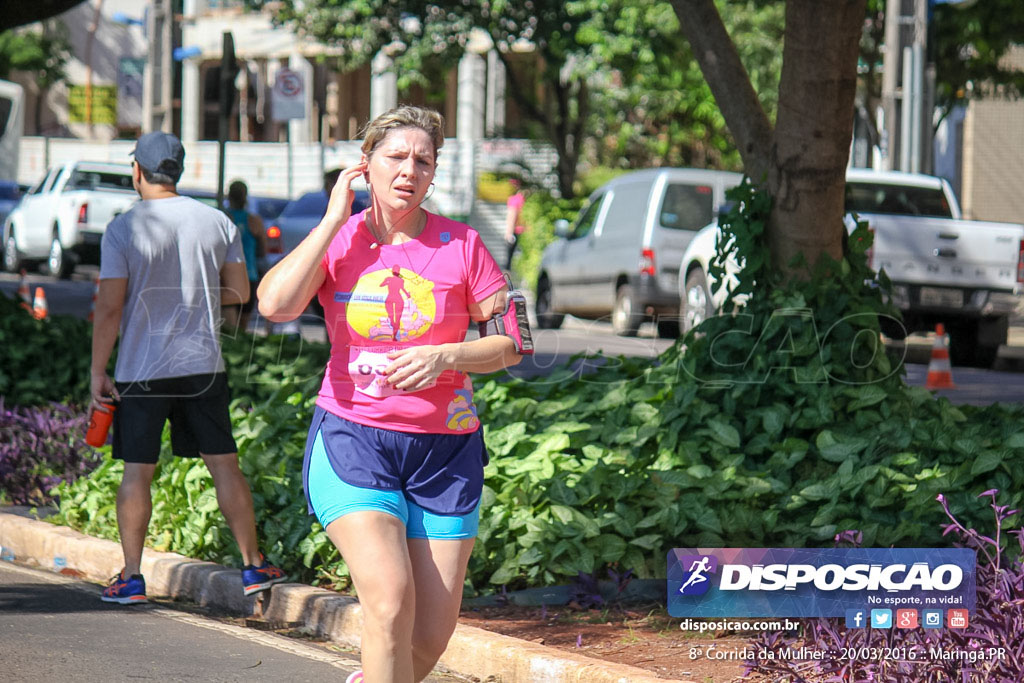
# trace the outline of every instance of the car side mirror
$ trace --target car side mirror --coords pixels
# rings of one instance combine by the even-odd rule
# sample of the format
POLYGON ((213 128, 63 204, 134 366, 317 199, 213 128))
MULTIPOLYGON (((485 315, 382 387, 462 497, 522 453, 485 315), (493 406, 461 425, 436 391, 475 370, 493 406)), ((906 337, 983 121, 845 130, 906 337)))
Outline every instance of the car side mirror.
POLYGON ((557 219, 554 223, 554 233, 556 237, 566 239, 569 235, 569 222, 565 219, 557 219))

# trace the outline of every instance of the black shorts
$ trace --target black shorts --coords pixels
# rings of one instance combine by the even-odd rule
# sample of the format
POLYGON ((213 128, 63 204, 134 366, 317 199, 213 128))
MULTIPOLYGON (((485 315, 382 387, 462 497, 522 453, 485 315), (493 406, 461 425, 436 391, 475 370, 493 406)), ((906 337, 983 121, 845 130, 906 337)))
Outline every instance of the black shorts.
POLYGON ((197 457, 201 454, 211 455, 237 452, 229 415, 230 392, 225 372, 133 382, 117 382, 116 387, 121 399, 114 414, 113 424, 112 453, 114 458, 133 463, 155 464, 158 460, 163 429, 166 421, 170 418, 172 453, 182 457, 197 457))

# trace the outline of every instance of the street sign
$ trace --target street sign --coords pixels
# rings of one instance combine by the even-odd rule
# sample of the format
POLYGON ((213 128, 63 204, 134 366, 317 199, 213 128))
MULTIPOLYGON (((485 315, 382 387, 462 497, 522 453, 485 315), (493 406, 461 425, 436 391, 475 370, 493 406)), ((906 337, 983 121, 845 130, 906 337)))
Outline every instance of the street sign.
POLYGON ((277 72, 272 92, 271 108, 272 120, 277 121, 286 121, 292 119, 306 119, 306 109, 305 105, 306 97, 303 77, 301 73, 283 67, 277 72))
POLYGON ((68 89, 68 116, 70 122, 113 125, 117 125, 117 111, 118 89, 116 85, 92 85, 90 89, 83 85, 71 85, 68 89))

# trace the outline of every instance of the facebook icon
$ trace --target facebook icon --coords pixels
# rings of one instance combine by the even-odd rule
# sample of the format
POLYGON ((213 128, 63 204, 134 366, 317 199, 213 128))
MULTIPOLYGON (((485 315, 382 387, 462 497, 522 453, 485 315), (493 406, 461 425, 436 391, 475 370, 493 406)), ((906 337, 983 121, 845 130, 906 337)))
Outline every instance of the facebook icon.
POLYGON ((846 628, 866 628, 866 612, 862 609, 848 609, 846 612, 846 628))

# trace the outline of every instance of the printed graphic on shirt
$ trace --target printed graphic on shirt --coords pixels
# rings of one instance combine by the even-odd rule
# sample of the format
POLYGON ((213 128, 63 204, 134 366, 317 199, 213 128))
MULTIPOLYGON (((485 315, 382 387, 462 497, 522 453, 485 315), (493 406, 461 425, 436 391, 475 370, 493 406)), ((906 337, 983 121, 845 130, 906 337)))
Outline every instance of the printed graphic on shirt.
POLYGON ((458 431, 467 430, 476 430, 480 423, 477 412, 477 408, 473 402, 473 390, 470 378, 466 376, 462 388, 455 390, 453 399, 449 403, 447 407, 447 419, 446 426, 450 429, 458 431))
POLYGON ((395 265, 391 270, 383 269, 362 275, 354 288, 346 307, 346 317, 349 325, 355 334, 369 340, 404 342, 413 340, 425 334, 435 322, 436 306, 433 292, 435 284, 410 270, 395 265))
MULTIPOLYGON (((367 395, 378 398, 411 393, 407 390, 397 388, 387 383, 384 372, 391 362, 387 357, 388 350, 370 350, 360 347, 351 347, 350 352, 350 358, 348 370, 357 390, 367 395)), ((416 391, 420 391, 436 386, 436 380, 427 386, 416 391)))

